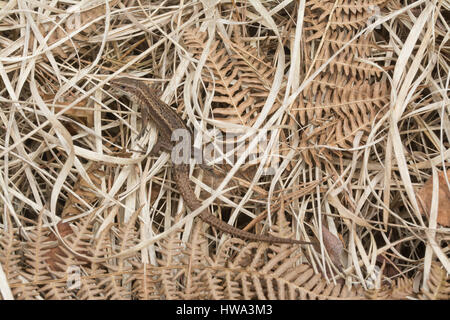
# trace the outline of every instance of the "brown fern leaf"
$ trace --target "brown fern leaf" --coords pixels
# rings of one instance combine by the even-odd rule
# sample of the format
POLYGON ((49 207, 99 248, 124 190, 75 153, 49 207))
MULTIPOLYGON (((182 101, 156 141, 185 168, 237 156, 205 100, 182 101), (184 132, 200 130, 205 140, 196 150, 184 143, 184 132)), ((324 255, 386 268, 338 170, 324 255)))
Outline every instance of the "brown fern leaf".
POLYGON ((40 290, 43 294, 44 298, 47 300, 72 300, 71 294, 67 291, 67 283, 63 282, 50 281, 41 288, 40 290))
MULTIPOLYGON (((110 236, 112 232, 114 232, 112 228, 112 224, 110 224, 97 236, 99 237, 94 237, 94 242, 88 250, 89 254, 87 255, 95 259, 100 258, 105 258, 112 254, 112 244, 110 240, 110 236)), ((89 269, 89 274, 92 275, 96 273, 100 273, 101 274, 104 270, 104 265, 101 261, 100 263, 92 262, 89 269)))
POLYGON ((109 274, 101 277, 97 285, 93 288, 100 288, 104 295, 105 299, 110 300, 130 300, 132 295, 131 288, 129 285, 125 285, 126 281, 122 275, 109 274))
MULTIPOLYGON (((118 242, 119 253, 125 251, 130 248, 138 244, 139 236, 136 226, 138 219, 139 214, 141 213, 142 207, 133 213, 133 215, 123 225, 119 227, 118 237, 119 243, 118 242)), ((120 272, 124 266, 125 259, 131 259, 128 257, 126 258, 119 258, 118 264, 119 268, 120 272)))
POLYGON ((413 289, 413 283, 412 279, 406 278, 400 278, 389 285, 382 285, 381 288, 374 288, 368 289, 365 293, 366 298, 370 300, 393 300, 391 299, 400 300, 404 300, 414 296, 413 289))
POLYGON ((77 299, 82 300, 104 300, 105 298, 104 294, 101 288, 99 287, 95 278, 84 277, 80 277, 79 287, 77 292, 76 293, 77 299))
POLYGON ((235 35, 231 41, 223 37, 224 42, 228 45, 233 52, 232 58, 239 70, 239 78, 243 81, 243 86, 251 90, 252 96, 257 97, 267 98, 275 74, 275 70, 270 62, 253 47, 247 44, 235 33, 235 35))
POLYGON ((40 300, 41 298, 38 286, 27 282, 23 283, 10 284, 13 293, 14 299, 19 300, 40 300))
MULTIPOLYGON (((58 243, 56 235, 52 233, 49 237, 50 240, 57 242, 54 246, 50 248, 46 261, 49 265, 49 269, 54 272, 57 271, 65 271, 70 263, 65 266, 64 259, 68 257, 67 251, 60 242, 58 243)), ((62 238, 67 238, 67 236, 73 233, 69 223, 63 223, 59 222, 57 226, 58 231, 62 238)))
POLYGON ((297 265, 299 255, 295 253, 295 248, 281 251, 274 251, 266 245, 259 246, 253 242, 239 249, 239 254, 233 258, 231 257, 226 265, 207 265, 197 281, 201 281, 206 284, 208 289, 212 294, 207 298, 215 298, 252 299, 362 299, 364 292, 360 287, 350 288, 337 284, 327 283, 320 274, 315 274, 313 269, 305 264, 297 265))
POLYGON ((0 264, 1 264, 7 280, 15 299, 26 300, 34 299, 38 295, 37 288, 33 286, 26 287, 22 285, 22 281, 20 279, 20 266, 19 266, 21 255, 20 256, 21 248, 21 244, 18 240, 18 233, 12 228, 9 216, 7 216, 7 228, 3 229, 0 229, 0 264))
POLYGON ((73 228, 74 232, 69 234, 66 239, 66 244, 70 247, 71 251, 70 252, 64 248, 66 252, 66 257, 72 257, 74 262, 77 261, 76 264, 83 264, 87 263, 86 259, 81 256, 72 253, 72 251, 80 255, 84 256, 89 253, 89 248, 91 247, 94 236, 93 229, 93 220, 91 216, 86 216, 86 217, 79 219, 79 221, 74 222, 74 226, 73 228))
MULTIPOLYGON (((159 274, 159 294, 162 299, 172 300, 181 299, 180 285, 183 281, 181 277, 185 276, 183 267, 180 272, 180 266, 184 265, 182 264, 184 246, 180 238, 180 229, 175 232, 172 232, 165 240, 161 241, 160 246, 158 250, 159 256, 157 260, 158 265, 162 268, 159 274)), ((177 216, 174 222, 176 223, 181 216, 177 216)))
POLYGON ((422 288, 419 298, 429 300, 450 300, 450 279, 449 275, 443 267, 437 262, 432 263, 428 281, 427 282, 427 288, 422 288))
MULTIPOLYGON (((297 265, 300 255, 296 252, 296 248, 277 244, 273 245, 253 243, 246 244, 242 241, 237 239, 230 239, 223 244, 213 260, 207 259, 206 253, 203 260, 197 259, 197 266, 190 266, 188 270, 196 273, 193 277, 196 295, 191 295, 190 298, 205 299, 338 299, 364 299, 364 290, 360 287, 349 288, 338 284, 327 283, 320 274, 315 274, 314 270, 308 265, 297 265)), ((288 223, 281 217, 278 225, 279 229, 277 236, 285 235, 289 233, 288 223)))
MULTIPOLYGON (((184 273, 185 267, 183 263, 183 256, 184 246, 180 239, 181 229, 170 234, 159 242, 159 247, 156 247, 157 257, 157 266, 133 261, 130 262, 135 268, 133 273, 128 282, 132 284, 133 292, 134 297, 145 300, 150 299, 179 299, 182 294, 180 287, 184 273)), ((179 216, 175 218, 175 224, 180 217, 179 216)))
POLYGON ((369 299, 386 300, 412 299, 435 300, 450 300, 450 277, 443 267, 441 263, 436 262, 432 262, 429 278, 427 282, 427 288, 423 287, 419 288, 419 293, 414 288, 414 281, 419 280, 422 275, 422 270, 412 278, 400 278, 389 285, 385 285, 378 289, 366 290, 366 297, 369 299))
MULTIPOLYGON (((106 299, 117 300, 130 300, 133 294, 133 289, 130 280, 130 274, 133 270, 133 266, 130 262, 131 260, 136 258, 136 254, 128 257, 121 257, 116 261, 106 262, 92 270, 99 275, 98 287, 102 289, 106 299), (103 269, 106 273, 102 274, 103 269)), ((137 218, 140 213, 142 208, 140 208, 131 216, 127 222, 120 226, 117 234, 118 242, 110 245, 113 247, 117 247, 117 253, 120 253, 134 246, 137 242, 139 238, 136 229, 137 218)), ((108 243, 101 239, 98 243, 95 253, 105 252, 107 244, 108 243)))
MULTIPOLYGON (((255 245, 255 242, 241 250, 245 245, 245 241, 237 238, 230 238, 220 246, 214 260, 213 259, 212 266, 215 267, 220 268, 220 266, 225 266, 229 267, 229 264, 239 259, 229 259, 240 255, 241 260, 244 255, 249 253, 248 248, 255 245)), ((221 297, 228 300, 237 300, 242 299, 239 282, 232 278, 232 273, 225 269, 222 274, 220 274, 222 280, 221 283, 223 288, 221 294, 215 287, 215 294, 211 295, 212 296, 221 297)), ((208 283, 213 282, 212 276, 213 270, 209 270, 208 277, 208 283)), ((219 282, 215 279, 215 283, 216 287, 219 282)), ((250 260, 248 256, 242 260, 250 260)))
POLYGON ((407 299, 412 296, 413 296, 414 292, 413 288, 414 282, 413 284, 413 279, 409 278, 400 278, 395 281, 395 283, 392 287, 389 296, 386 298, 398 300, 403 299, 407 299))
MULTIPOLYGON (((220 40, 215 40, 212 45, 209 52, 205 68, 203 72, 203 80, 207 85, 206 91, 213 93, 213 114, 217 120, 236 124, 247 125, 252 125, 255 114, 262 105, 256 103, 249 87, 244 86, 242 79, 239 75, 240 67, 230 56, 220 40)), ((200 32, 196 29, 185 31, 184 40, 190 51, 198 57, 203 50, 208 34, 200 32)))
POLYGON ((194 229, 190 243, 187 243, 187 247, 184 251, 185 265, 187 265, 188 271, 186 274, 185 283, 185 289, 182 296, 185 299, 203 299, 207 298, 204 294, 212 292, 214 294, 216 287, 213 283, 208 283, 212 285, 210 292, 206 288, 207 284, 199 280, 202 276, 203 270, 196 267, 203 264, 204 264, 208 256, 208 251, 206 246, 207 242, 201 231, 202 222, 197 222, 194 229))
MULTIPOLYGON (((302 153, 306 161, 311 164, 318 161, 318 153, 329 153, 323 148, 317 148, 318 145, 327 145, 348 149, 352 147, 355 136, 359 132, 363 133, 359 145, 365 142, 372 124, 380 117, 380 111, 387 105, 389 97, 386 81, 380 78, 382 70, 364 61, 369 59, 376 53, 380 53, 371 33, 356 39, 352 44, 346 47, 335 57, 328 64, 325 68, 304 90, 295 108, 301 124, 310 126, 302 131, 302 153)), ((307 4, 306 35, 305 44, 306 52, 305 56, 306 74, 310 75, 331 58, 334 53, 345 45, 363 28, 367 26, 383 6, 385 1, 377 0, 358 1, 354 2, 345 0, 336 2, 331 1, 312 1, 307 4), (324 28, 329 23, 330 29, 324 28)))
MULTIPOLYGON (((73 187, 73 193, 69 193, 68 198, 65 204, 63 211, 61 215, 63 219, 75 216, 84 212, 88 210, 88 205, 94 205, 99 199, 98 195, 84 179, 80 176, 73 187)), ((95 162, 91 162, 86 169, 86 172, 93 183, 101 191, 101 186, 102 180, 105 176, 106 172, 101 168, 103 163, 95 162)))
POLYGON ((50 269, 48 263, 50 250, 54 247, 54 242, 50 236, 50 233, 48 228, 44 226, 43 219, 44 209, 39 214, 36 226, 34 230, 29 231, 29 239, 25 244, 24 250, 25 262, 25 267, 22 273, 23 276, 28 282, 22 290, 28 291, 27 296, 38 296, 36 293, 50 299, 69 298, 69 294, 67 291, 65 286, 58 282, 53 282, 52 277, 53 273, 50 269))
POLYGON ((160 277, 160 271, 153 266, 148 264, 134 263, 135 267, 132 275, 128 281, 130 283, 132 283, 132 293, 134 298, 141 300, 156 300, 161 298, 159 281, 160 277))
MULTIPOLYGON (((102 300, 106 299, 106 294, 104 291, 104 287, 100 287, 99 283, 104 279, 106 273, 108 264, 105 262, 91 262, 82 266, 82 269, 86 276, 81 276, 80 279, 79 288, 76 293, 78 299, 85 300, 102 300)), ((92 234, 93 241, 92 245, 87 250, 86 255, 95 259, 100 258, 104 258, 112 253, 110 240, 109 238, 112 231, 110 224, 108 227, 103 230, 97 238, 92 234)))
POLYGON ((23 275, 26 279, 32 283, 40 283, 51 279, 48 270, 48 266, 47 262, 49 250, 52 245, 49 235, 49 229, 43 226, 43 209, 39 214, 37 224, 34 230, 29 231, 29 240, 25 244, 24 253, 26 266, 23 275))

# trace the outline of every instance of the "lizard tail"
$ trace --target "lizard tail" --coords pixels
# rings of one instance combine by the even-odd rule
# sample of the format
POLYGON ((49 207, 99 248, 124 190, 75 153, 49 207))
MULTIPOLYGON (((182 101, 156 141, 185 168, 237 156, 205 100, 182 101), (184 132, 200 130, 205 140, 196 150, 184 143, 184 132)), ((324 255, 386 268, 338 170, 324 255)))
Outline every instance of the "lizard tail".
MULTIPOLYGON (((313 243, 304 241, 286 238, 282 238, 269 235, 258 235, 236 228, 221 220, 210 213, 208 209, 205 209, 198 215, 203 221, 225 233, 249 240, 260 241, 272 243, 305 244, 313 244, 313 243)), ((202 203, 196 196, 190 184, 189 173, 189 169, 188 165, 183 164, 179 165, 175 165, 174 168, 175 179, 177 182, 178 189, 187 206, 191 210, 195 210, 200 207, 202 203)))

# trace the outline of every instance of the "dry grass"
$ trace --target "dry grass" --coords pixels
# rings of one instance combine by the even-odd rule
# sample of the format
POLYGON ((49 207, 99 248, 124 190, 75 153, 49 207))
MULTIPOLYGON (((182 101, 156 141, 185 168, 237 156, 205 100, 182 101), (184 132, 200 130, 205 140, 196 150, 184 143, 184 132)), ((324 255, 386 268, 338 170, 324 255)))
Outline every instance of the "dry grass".
MULTIPOLYGON (((160 266, 163 254, 162 243, 181 228, 180 241, 191 243, 195 213, 186 212, 172 182, 169 154, 153 157, 149 153, 158 136, 153 129, 139 140, 140 120, 139 107, 109 93, 108 80, 125 75, 140 79, 161 90, 161 99, 177 108, 198 136, 214 129, 267 137, 268 147, 253 163, 243 156, 227 166, 216 163, 214 176, 194 171, 192 179, 205 205, 232 225, 265 233, 279 214, 286 215, 291 223, 292 238, 319 239, 321 246, 302 249, 297 262, 308 264, 331 284, 340 281, 368 289, 400 279, 420 279, 420 287, 427 291, 434 262, 446 273, 448 286, 450 228, 437 222, 450 211, 437 205, 438 193, 450 190, 449 179, 437 179, 439 172, 447 171, 450 159, 449 46, 449 1, 373 1, 376 19, 353 25, 335 51, 324 53, 330 35, 337 26, 328 18, 315 30, 320 10, 307 1, 151 1, 86 1, 54 1, 0 1, 0 231, 14 233, 14 240, 29 246, 38 227, 40 221, 61 240, 67 236, 56 227, 63 219, 75 230, 89 217, 91 244, 103 237, 109 239, 108 250, 93 254, 84 247, 73 247, 73 239, 65 241, 66 256, 104 258, 121 267, 127 257, 135 262, 160 266), (366 102, 367 112, 327 107, 327 91, 338 95, 340 85, 355 93, 364 92, 361 99, 380 99, 379 103, 366 102), (424 215, 417 191, 433 176, 430 212, 424 215), (132 240, 121 239, 121 232, 135 220, 132 240), (278 162, 276 173, 266 177, 263 168, 278 162), (332 252, 330 241, 344 247, 341 257, 332 252), (371 47, 367 55, 353 48, 371 47), (342 51, 350 62, 341 63, 342 51), (357 113, 370 118, 360 122, 357 113), (319 79, 335 83, 322 86, 319 79), (345 118, 350 113, 356 124, 345 118)), ((8 262, 0 256, 0 293, 3 298, 18 297, 8 262)), ((213 256, 225 237, 204 228, 208 242, 203 251, 213 256)), ((26 257, 22 257, 13 279, 28 284, 26 257)), ((21 255, 21 250, 6 240, 0 244, 0 253, 9 250, 21 255)), ((343 9, 342 2, 322 1, 331 5, 332 15, 343 9)), ((332 101, 343 103, 342 97, 331 96, 332 101)), ((131 286, 124 280, 123 291, 131 286)), ((370 12, 361 7, 361 15, 370 12)), ((58 278, 55 272, 48 279, 58 278)))

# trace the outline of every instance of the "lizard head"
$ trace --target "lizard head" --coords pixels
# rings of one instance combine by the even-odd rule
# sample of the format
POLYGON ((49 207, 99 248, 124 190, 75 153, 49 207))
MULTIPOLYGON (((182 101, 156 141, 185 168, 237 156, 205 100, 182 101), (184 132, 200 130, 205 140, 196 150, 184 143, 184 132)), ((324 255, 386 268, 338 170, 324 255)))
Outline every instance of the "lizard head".
POLYGON ((130 97, 140 85, 140 81, 131 78, 125 77, 121 77, 111 80, 110 80, 109 84, 113 90, 113 93, 124 95, 130 97))

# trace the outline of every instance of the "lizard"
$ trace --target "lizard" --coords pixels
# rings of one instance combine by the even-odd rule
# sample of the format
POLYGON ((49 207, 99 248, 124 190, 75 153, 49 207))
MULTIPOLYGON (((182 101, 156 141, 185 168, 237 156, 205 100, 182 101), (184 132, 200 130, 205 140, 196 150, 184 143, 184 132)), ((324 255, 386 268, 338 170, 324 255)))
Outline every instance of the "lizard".
MULTIPOLYGON (((190 131, 186 124, 174 109, 159 99, 155 90, 142 81, 126 77, 121 77, 110 80, 109 84, 115 93, 119 93, 128 97, 128 99, 140 106, 142 117, 142 130, 145 130, 147 123, 152 122, 158 131, 159 135, 157 147, 170 153, 173 143, 171 140, 173 130, 181 129, 190 131)), ((271 243, 303 244, 311 244, 313 243, 304 241, 287 238, 283 238, 270 235, 260 235, 242 230, 231 225, 216 217, 206 208, 199 213, 199 217, 205 222, 223 232, 247 240, 259 241, 271 243)), ((184 163, 178 164, 172 163, 175 181, 179 192, 189 209, 193 211, 199 208, 202 204, 195 194, 189 176, 189 165, 184 163)))

